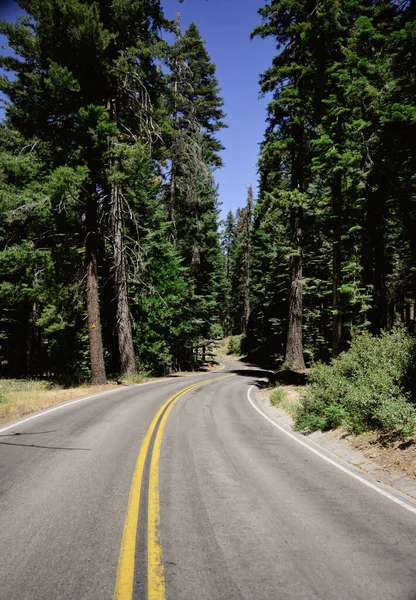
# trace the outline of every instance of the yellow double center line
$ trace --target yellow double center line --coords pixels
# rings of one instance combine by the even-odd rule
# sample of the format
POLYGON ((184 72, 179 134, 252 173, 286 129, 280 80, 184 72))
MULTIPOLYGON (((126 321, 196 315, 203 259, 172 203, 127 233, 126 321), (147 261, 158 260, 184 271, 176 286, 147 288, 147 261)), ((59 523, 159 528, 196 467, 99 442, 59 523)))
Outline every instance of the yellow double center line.
POLYGON ((176 402, 186 393, 199 386, 232 376, 228 375, 193 384, 175 394, 166 401, 156 414, 147 431, 140 450, 136 464, 129 496, 128 507, 122 538, 118 568, 114 596, 114 600, 132 600, 134 591, 134 578, 137 532, 139 520, 140 500, 145 466, 150 444, 154 433, 157 428, 150 460, 148 495, 147 538, 147 600, 166 600, 164 572, 162 557, 162 548, 160 538, 159 468, 162 437, 167 418, 176 402))

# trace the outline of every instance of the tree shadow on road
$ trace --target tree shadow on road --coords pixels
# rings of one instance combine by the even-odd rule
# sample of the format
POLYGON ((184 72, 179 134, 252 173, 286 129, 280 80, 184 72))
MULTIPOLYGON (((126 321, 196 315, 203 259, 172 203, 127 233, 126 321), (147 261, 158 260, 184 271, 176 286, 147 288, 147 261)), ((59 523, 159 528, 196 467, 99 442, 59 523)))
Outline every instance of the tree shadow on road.
POLYGON ((66 447, 60 447, 41 445, 33 444, 29 444, 10 442, 0 441, 0 445, 14 446, 21 447, 34 448, 54 450, 77 451, 91 451, 91 448, 66 447))
POLYGON ((0 434, 0 437, 12 437, 24 435, 28 436, 33 435, 42 435, 50 433, 56 433, 57 430, 48 430, 50 431, 30 432, 14 432, 7 434, 0 434))
POLYGON ((248 364, 243 368, 244 360, 243 358, 241 368, 233 369, 231 372, 239 376, 260 380, 255 383, 255 385, 260 388, 275 387, 279 385, 302 387, 306 385, 308 381, 306 373, 302 373, 289 370, 283 370, 275 372, 270 371, 263 368, 259 365, 248 364))

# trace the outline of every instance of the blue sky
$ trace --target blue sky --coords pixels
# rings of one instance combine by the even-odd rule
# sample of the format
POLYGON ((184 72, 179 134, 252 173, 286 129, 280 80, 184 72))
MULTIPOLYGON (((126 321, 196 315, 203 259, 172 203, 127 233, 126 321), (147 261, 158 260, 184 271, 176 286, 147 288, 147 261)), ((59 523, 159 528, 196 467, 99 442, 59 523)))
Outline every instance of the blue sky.
MULTIPOLYGON (((217 66, 217 74, 225 103, 224 110, 227 115, 226 122, 229 127, 218 135, 226 148, 223 154, 225 167, 215 173, 218 184, 223 217, 230 210, 244 205, 248 186, 252 184, 256 189, 257 181, 256 166, 259 148, 265 129, 266 99, 259 98, 258 76, 270 65, 275 49, 272 40, 250 39, 250 32, 261 21, 256 10, 264 4, 264 0, 185 0, 182 4, 177 0, 163 0, 166 17, 173 19, 177 11, 181 13, 182 28, 186 29, 191 22, 195 22, 205 40, 209 54, 217 66)), ((0 19, 14 20, 16 14, 22 14, 19 8, 14 2, 0 1, 0 19)))
POLYGON ((245 204, 248 184, 257 187, 257 162, 259 146, 264 134, 267 99, 259 98, 259 76, 271 63, 275 50, 272 40, 250 39, 251 30, 261 22, 256 10, 265 4, 264 0, 185 0, 182 4, 177 0, 164 0, 165 15, 172 19, 177 11, 182 15, 181 22, 183 30, 193 21, 197 26, 206 42, 207 49, 213 61, 217 66, 217 74, 225 103, 226 121, 228 128, 219 135, 226 149, 223 154, 224 168, 216 172, 216 179, 219 185, 223 217, 231 207, 234 212, 237 207, 245 204))

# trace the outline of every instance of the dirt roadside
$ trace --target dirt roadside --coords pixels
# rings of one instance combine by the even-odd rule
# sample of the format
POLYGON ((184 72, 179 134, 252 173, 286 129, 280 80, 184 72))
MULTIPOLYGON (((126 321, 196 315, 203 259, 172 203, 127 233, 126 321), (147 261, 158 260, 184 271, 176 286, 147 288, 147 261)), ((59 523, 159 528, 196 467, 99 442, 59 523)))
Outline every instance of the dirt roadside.
MULTIPOLYGON (((327 432, 314 432, 306 437, 353 465, 374 477, 377 481, 390 486, 416 499, 416 444, 383 439, 374 432, 368 432, 355 437, 340 429, 327 432)), ((289 412, 281 407, 271 405, 269 391, 263 391, 256 396, 260 405, 267 415, 286 428, 293 429, 293 418, 289 412)), ((298 399, 299 393, 294 386, 280 386, 289 400, 286 404, 286 410, 298 399)))
MULTIPOLYGON (((179 378, 197 374, 196 372, 178 372, 172 376, 164 378, 144 377, 140 380, 119 383, 113 382, 103 385, 84 385, 76 387, 64 388, 46 381, 26 380, 10 380, 4 379, 0 380, 0 425, 16 420, 20 418, 55 406, 62 403, 103 392, 109 391, 132 385, 174 377, 179 378)), ((201 374, 218 371, 223 368, 219 363, 201 370, 201 374)))
POLYGON ((47 382, 15 381, 11 383, 6 380, 1 380, 1 386, 0 391, 5 394, 4 399, 0 404, 0 424, 4 424, 45 409, 50 408, 62 403, 98 393, 104 391, 110 391, 119 387, 117 384, 112 384, 92 386, 83 386, 71 388, 47 387, 47 382))

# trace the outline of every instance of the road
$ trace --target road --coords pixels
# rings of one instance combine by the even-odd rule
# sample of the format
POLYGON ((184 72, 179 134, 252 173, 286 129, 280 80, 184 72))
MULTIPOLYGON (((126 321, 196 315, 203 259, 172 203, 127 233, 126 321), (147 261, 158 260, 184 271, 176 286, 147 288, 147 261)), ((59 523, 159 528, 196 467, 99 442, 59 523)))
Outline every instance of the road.
POLYGON ((416 600, 416 504, 393 490, 365 486, 369 479, 323 451, 329 462, 297 441, 278 429, 251 405, 246 394, 257 405, 257 381, 266 374, 227 360, 225 369, 220 373, 168 380, 119 390, 71 404, 0 431, 0 600, 145 600, 314 600, 416 600))

